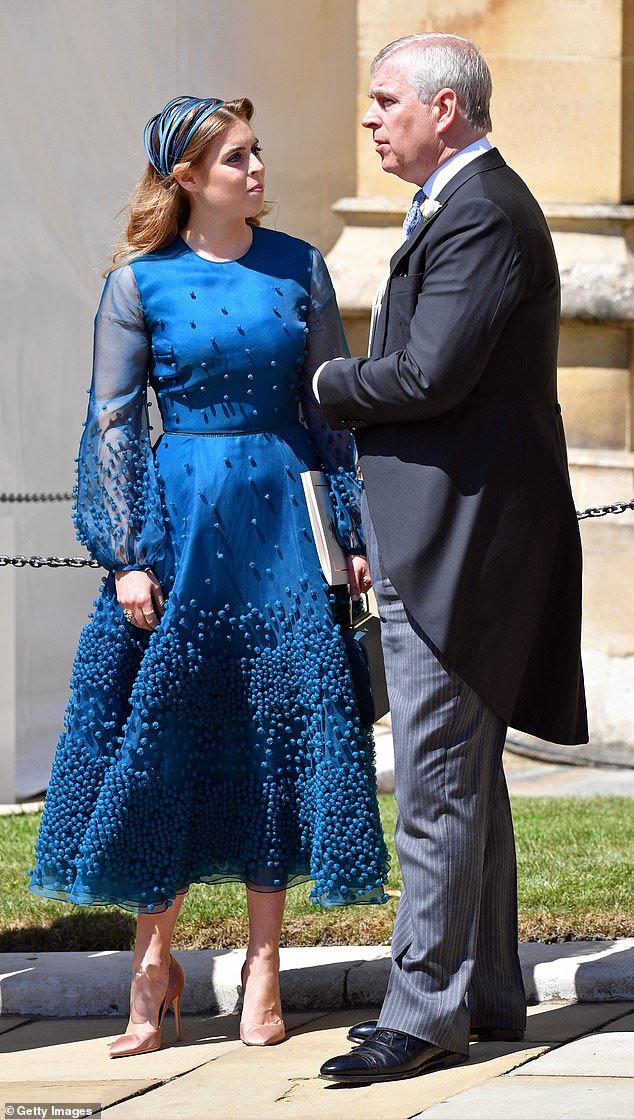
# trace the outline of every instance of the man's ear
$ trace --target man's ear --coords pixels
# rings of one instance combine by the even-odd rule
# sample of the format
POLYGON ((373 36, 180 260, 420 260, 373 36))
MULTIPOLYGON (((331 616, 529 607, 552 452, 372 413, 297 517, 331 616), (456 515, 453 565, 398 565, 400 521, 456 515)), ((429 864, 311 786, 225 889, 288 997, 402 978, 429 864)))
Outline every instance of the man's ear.
POLYGON ((177 164, 173 171, 173 176, 179 184, 185 191, 192 192, 197 192, 199 188, 198 181, 198 177, 193 169, 187 165, 180 167, 177 164))
POLYGON ((448 87, 445 87, 438 92, 433 100, 433 107, 436 117, 437 129, 439 133, 444 133, 452 126, 458 117, 459 111, 458 99, 455 91, 448 87))

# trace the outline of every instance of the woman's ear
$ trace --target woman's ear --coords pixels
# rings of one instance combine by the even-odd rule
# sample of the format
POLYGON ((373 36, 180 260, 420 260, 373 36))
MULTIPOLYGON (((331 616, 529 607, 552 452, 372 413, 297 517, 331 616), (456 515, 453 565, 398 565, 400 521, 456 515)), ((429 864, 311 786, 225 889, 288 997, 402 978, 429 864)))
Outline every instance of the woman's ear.
POLYGON ((197 192, 199 188, 198 181, 198 177, 195 171, 188 165, 183 165, 181 169, 177 164, 173 171, 173 176, 178 183, 185 191, 192 192, 197 192))

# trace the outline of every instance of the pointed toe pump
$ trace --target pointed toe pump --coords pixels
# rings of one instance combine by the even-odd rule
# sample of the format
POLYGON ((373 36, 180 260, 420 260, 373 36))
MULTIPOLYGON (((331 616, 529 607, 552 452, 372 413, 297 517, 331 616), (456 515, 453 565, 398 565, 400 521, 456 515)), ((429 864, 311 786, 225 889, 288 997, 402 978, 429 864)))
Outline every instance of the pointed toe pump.
POLYGON ((263 1024, 251 1025, 241 1022, 240 1025, 240 1038, 243 1043, 248 1046, 264 1046, 277 1044, 285 1040, 285 1026, 282 1018, 275 1021, 263 1024))
MULTIPOLYGON (((265 1023, 249 1023, 242 1019, 240 1023, 240 1039, 246 1046, 268 1046, 278 1044, 285 1040, 285 1025, 282 1017, 276 1016, 273 1020, 265 1023)), ((242 966, 241 979, 243 996, 246 984, 245 972, 246 964, 242 966)))
POLYGON ((168 1009, 173 1004, 178 1041, 182 1041, 180 1002, 185 983, 184 973, 180 964, 171 956, 166 990, 155 1014, 150 1017, 141 1018, 152 998, 151 988, 153 982, 142 968, 134 977, 131 989, 130 1023, 127 1032, 109 1046, 109 1055, 114 1058, 151 1052, 160 1049, 163 1022, 168 1009))

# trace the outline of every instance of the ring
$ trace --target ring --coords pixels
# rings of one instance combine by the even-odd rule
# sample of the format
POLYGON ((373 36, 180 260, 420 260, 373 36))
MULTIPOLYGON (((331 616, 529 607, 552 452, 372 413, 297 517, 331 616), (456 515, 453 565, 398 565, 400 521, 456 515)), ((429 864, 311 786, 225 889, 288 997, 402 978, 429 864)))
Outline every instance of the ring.
POLYGON ((133 623, 134 619, 134 615, 132 611, 128 609, 124 609, 123 612, 125 618, 129 623, 133 623))

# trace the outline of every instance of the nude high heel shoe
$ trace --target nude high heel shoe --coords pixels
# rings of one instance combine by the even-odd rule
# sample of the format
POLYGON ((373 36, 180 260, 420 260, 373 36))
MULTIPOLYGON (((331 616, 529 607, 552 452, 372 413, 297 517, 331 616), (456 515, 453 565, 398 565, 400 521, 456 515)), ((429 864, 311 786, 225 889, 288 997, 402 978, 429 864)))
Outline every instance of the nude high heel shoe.
POLYGON ((174 958, 170 957, 167 987, 165 994, 156 1014, 157 1026, 153 1025, 152 1021, 134 1022, 133 1017, 135 1009, 135 996, 139 996, 143 980, 148 984, 152 982, 143 969, 137 972, 132 981, 131 992, 130 1024, 140 1026, 136 1032, 127 1032, 109 1046, 109 1055, 113 1058, 151 1052, 159 1049, 161 1045, 161 1035, 164 1017, 169 1007, 173 1004, 178 1041, 182 1041, 180 1002, 185 983, 184 971, 174 958))
MULTIPOLYGON (((277 1015, 274 1020, 266 1023, 250 1024, 241 1020, 240 1025, 240 1039, 246 1046, 264 1046, 278 1044, 285 1039, 285 1026, 283 1020, 277 1015)), ((242 989, 244 998, 245 982, 244 976, 246 964, 242 966, 241 975, 242 989)))

